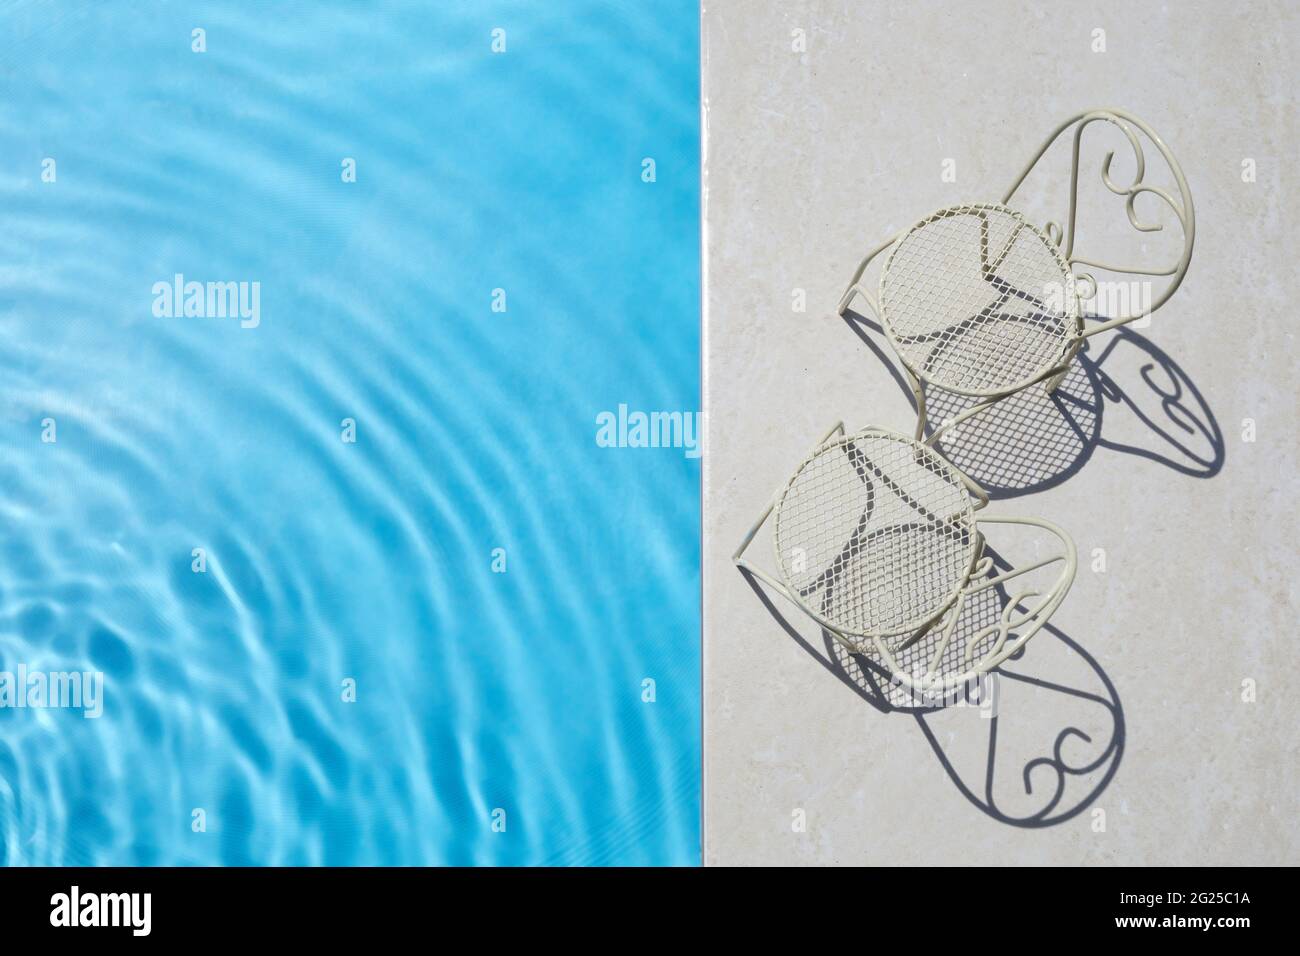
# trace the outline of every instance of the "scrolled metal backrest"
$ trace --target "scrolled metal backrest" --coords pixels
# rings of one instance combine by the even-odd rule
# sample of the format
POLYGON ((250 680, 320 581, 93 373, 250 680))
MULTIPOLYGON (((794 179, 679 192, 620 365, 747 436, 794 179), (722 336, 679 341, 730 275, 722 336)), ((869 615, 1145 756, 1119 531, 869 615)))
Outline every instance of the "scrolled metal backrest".
MULTIPOLYGON (((1172 276, 1170 283, 1152 303, 1138 312, 1125 313, 1088 328, 1088 335, 1136 320, 1154 312, 1170 298, 1181 284, 1191 259, 1195 235, 1195 213, 1191 194, 1181 167, 1165 143, 1149 125, 1126 111, 1114 108, 1087 110, 1060 124, 1047 138, 1003 197, 1002 202, 1008 204, 1028 175, 1047 151, 1067 129, 1074 127, 1068 220, 1064 230, 1055 222, 1048 223, 1045 230, 1056 244, 1071 267, 1082 265, 1117 273, 1155 277, 1172 276), (1102 182, 1110 192, 1125 198, 1126 215, 1131 226, 1139 232, 1162 231, 1163 225, 1140 220, 1135 205, 1137 197, 1144 194, 1155 195, 1173 211, 1183 229, 1184 241, 1181 256, 1174 265, 1167 268, 1118 265, 1076 255, 1074 251, 1081 142, 1084 130, 1096 121, 1110 123, 1123 133, 1133 149, 1136 167, 1133 183, 1127 185, 1116 183, 1110 174, 1115 151, 1107 152, 1100 168, 1102 182), (1173 174, 1178 188, 1178 196, 1159 186, 1144 183, 1146 163, 1139 132, 1155 146, 1173 174)), ((1084 272, 1080 277, 1097 289, 1096 279, 1084 272)))

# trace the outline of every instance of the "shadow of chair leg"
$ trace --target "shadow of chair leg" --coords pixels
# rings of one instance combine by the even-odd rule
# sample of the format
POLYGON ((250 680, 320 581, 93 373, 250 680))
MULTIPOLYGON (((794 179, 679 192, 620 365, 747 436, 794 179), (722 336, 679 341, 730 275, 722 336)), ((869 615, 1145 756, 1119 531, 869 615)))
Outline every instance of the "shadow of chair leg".
MULTIPOLYGON (((748 570, 741 568, 740 573, 753 590, 764 607, 790 638, 838 679, 874 708, 883 713, 891 712, 894 708, 889 704, 885 695, 879 692, 879 687, 874 694, 871 688, 859 686, 841 669, 835 663, 833 657, 823 656, 789 621, 776 606, 760 583, 748 570)), ((834 639, 823 631, 824 639, 834 644, 834 639)))

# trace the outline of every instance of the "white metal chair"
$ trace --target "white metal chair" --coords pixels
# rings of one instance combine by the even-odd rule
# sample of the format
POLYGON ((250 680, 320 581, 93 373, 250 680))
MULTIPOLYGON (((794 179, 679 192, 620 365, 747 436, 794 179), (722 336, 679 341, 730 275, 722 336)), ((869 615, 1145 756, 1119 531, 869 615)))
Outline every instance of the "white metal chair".
POLYGON ((979 488, 931 448, 913 439, 874 427, 848 436, 839 422, 818 443, 746 535, 732 561, 785 596, 854 653, 873 655, 906 687, 923 692, 957 687, 1000 665, 1038 632, 1063 600, 1076 574, 1076 552, 1071 538, 1055 524, 1033 518, 974 516, 989 501, 979 488), (1043 529, 1058 538, 1061 552, 996 575, 992 557, 986 554, 980 525, 988 523, 1025 525, 1043 529), (992 623, 962 636, 959 647, 953 641, 967 600, 1036 570, 1060 564, 1056 578, 1044 589, 1029 588, 1014 596, 992 623), (742 555, 772 513, 778 578, 749 563, 742 555))
POLYGON ((1050 135, 998 203, 961 204, 934 212, 872 250, 860 263, 837 308, 842 316, 856 297, 866 300, 905 367, 917 404, 916 438, 934 446, 942 434, 1010 395, 1038 382, 1054 390, 1088 337, 1147 316, 1164 304, 1180 286, 1192 256, 1196 220, 1191 194, 1180 166, 1161 138, 1147 124, 1121 109, 1086 110, 1061 124, 1050 135), (1124 198, 1128 221, 1139 232, 1155 232, 1163 226, 1140 219, 1134 205, 1140 195, 1154 195, 1172 210, 1184 233, 1181 258, 1171 267, 1116 265, 1074 253, 1080 148, 1083 131, 1094 122, 1107 122, 1121 130, 1133 148, 1136 172, 1132 184, 1118 184, 1110 177, 1114 153, 1108 151, 1101 166, 1102 183, 1113 193, 1124 198), (1008 205, 1032 169, 1057 139, 1073 127, 1073 146, 1067 228, 1050 221, 1040 230, 1008 205), (1091 273, 1074 273, 1079 265, 1115 273, 1172 278, 1153 301, 1085 325, 1083 303, 1096 297, 1099 283, 1091 273), (926 436, 927 414, 923 383, 979 400, 926 436), (1178 196, 1159 186, 1144 183, 1146 164, 1139 133, 1155 145, 1176 181, 1178 196), (875 295, 862 280, 870 263, 887 251, 875 295))

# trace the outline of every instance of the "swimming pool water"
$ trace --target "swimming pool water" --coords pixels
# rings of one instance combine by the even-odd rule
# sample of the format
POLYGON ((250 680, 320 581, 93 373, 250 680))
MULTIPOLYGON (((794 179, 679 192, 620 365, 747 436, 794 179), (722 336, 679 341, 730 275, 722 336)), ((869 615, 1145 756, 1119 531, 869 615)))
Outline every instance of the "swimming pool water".
POLYGON ((690 411, 698 408, 698 21, 695 3, 552 3, 8 4, 0 16, 0 670, 102 671, 102 717, 71 709, 0 707, 0 863, 17 864, 693 864, 699 861, 698 463, 681 448, 598 445, 597 416, 619 409, 690 411))

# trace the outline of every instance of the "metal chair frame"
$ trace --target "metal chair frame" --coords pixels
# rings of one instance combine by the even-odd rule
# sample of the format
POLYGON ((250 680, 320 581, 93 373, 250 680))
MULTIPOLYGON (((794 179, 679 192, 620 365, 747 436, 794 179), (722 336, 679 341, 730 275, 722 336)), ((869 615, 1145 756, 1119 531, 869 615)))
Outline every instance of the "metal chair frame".
MULTIPOLYGON (((1150 315, 1168 301, 1181 284, 1191 259, 1195 235, 1195 214, 1191 193, 1180 165, 1162 139, 1147 123, 1117 107, 1086 110, 1061 123, 1046 139, 996 205, 974 206, 969 209, 1001 210, 1022 218, 1007 206, 1040 159, 1067 129, 1074 127, 1068 219, 1065 229, 1052 220, 1037 234, 1058 251, 1066 267, 1066 313, 1076 326, 1063 346, 1060 360, 1027 379, 1007 387, 991 390, 963 389, 938 381, 910 361, 889 330, 889 322, 882 311, 881 300, 861 282, 871 261, 887 250, 894 249, 916 226, 909 227, 876 247, 862 259, 838 305, 837 313, 842 316, 856 296, 864 299, 887 333, 905 371, 918 408, 915 439, 933 447, 941 435, 1009 396, 1035 384, 1044 383, 1049 393, 1060 384, 1079 350, 1091 336, 1150 315), (1141 232, 1159 232, 1164 226, 1139 219, 1134 203, 1138 196, 1151 193, 1172 209, 1183 231, 1183 250, 1178 262, 1167 268, 1111 264, 1074 253, 1081 141, 1084 130, 1095 122, 1108 122, 1122 131, 1132 147, 1137 167, 1132 184, 1117 184, 1110 175, 1114 152, 1107 152, 1101 167, 1101 178, 1108 191, 1125 198, 1126 215, 1133 228, 1141 232), (1122 314, 1085 326, 1081 301, 1093 298, 1099 287, 1093 274, 1086 272, 1074 273, 1076 266, 1086 266, 1111 272, 1154 277, 1171 276, 1170 283, 1148 308, 1134 314, 1122 314), (923 382, 980 400, 926 436, 928 422, 923 382), (1147 165, 1138 132, 1154 144, 1175 178, 1179 193, 1177 197, 1164 188, 1143 183, 1147 165), (1080 283, 1092 290, 1081 295, 1080 283)), ((991 274, 986 248, 981 247, 982 266, 991 274)))
MULTIPOLYGON (((958 687, 993 669, 1019 651, 1045 625, 1067 594, 1077 570, 1076 548, 1070 536, 1055 524, 1041 519, 1009 516, 983 516, 975 519, 976 544, 973 559, 945 601, 917 627, 875 632, 855 631, 815 609, 808 600, 809 590, 802 591, 789 580, 775 576, 744 559, 744 554, 765 522, 780 506, 785 494, 798 478, 804 466, 837 440, 847 438, 843 423, 838 421, 819 441, 747 533, 731 557, 734 563, 784 596, 853 653, 869 655, 882 662, 899 681, 915 691, 930 692, 958 687), (961 658, 968 667, 957 673, 938 672, 967 598, 1031 572, 1058 563, 1062 566, 1045 594, 1030 588, 1019 593, 1006 605, 998 623, 979 632, 967 641, 961 658), (1030 526, 1051 532, 1063 546, 1060 553, 995 575, 993 558, 985 552, 983 534, 977 529, 982 523, 1030 526), (923 674, 910 673, 898 663, 898 653, 915 644, 936 628, 940 629, 939 645, 923 674), (1031 598, 1040 598, 1034 605, 1023 609, 1031 598)), ((937 456, 975 500, 968 508, 972 514, 988 505, 988 497, 980 487, 924 444, 881 428, 867 427, 852 436, 882 436, 912 444, 921 453, 937 456)), ((780 553, 776 553, 777 568, 784 568, 780 553)))

